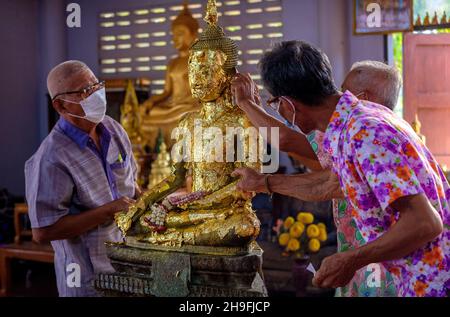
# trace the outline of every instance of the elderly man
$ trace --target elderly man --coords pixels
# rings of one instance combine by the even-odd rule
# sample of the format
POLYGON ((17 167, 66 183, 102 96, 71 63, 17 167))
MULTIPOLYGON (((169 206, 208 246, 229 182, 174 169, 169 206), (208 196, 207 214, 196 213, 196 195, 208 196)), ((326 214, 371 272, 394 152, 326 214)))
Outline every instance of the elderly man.
POLYGON ((60 119, 34 155, 25 163, 26 195, 34 240, 41 243, 51 241, 55 254, 55 267, 59 296, 97 296, 91 284, 96 272, 112 270, 104 248, 104 241, 120 241, 122 237, 112 220, 115 213, 127 209, 139 191, 136 185, 136 164, 132 154, 130 141, 121 126, 111 118, 105 115, 106 109, 105 87, 84 63, 77 61, 68 61, 58 65, 50 71, 47 80, 48 89, 54 109, 59 113, 60 119))
MULTIPOLYGON (((401 85, 401 76, 396 68, 377 61, 365 61, 355 63, 346 77, 342 86, 343 91, 348 90, 363 99, 375 102, 382 102, 392 110, 396 105, 401 85)), ((331 156, 323 150, 323 133, 319 131, 312 131, 306 136, 289 128, 259 107, 243 108, 255 125, 275 126, 280 128, 280 150, 288 152, 294 157, 313 170, 331 169, 331 156)), ((366 270, 360 269, 347 286, 337 288, 335 296, 392 296, 396 294, 391 275, 384 267, 380 267, 380 276, 384 282, 380 287, 372 288, 366 288, 366 270)), ((333 199, 333 215, 337 229, 338 243, 338 252, 343 252, 353 245, 355 236, 347 229, 351 225, 352 205, 345 199, 333 199)), ((339 184, 336 179, 324 178, 322 173, 305 174, 297 177, 303 181, 307 178, 309 182, 314 182, 315 186, 309 187, 309 194, 306 190, 301 193, 304 200, 322 200, 324 196, 333 193, 336 197, 341 195, 339 184)), ((265 176, 252 173, 256 180, 265 176)), ((245 180, 250 181, 252 177, 247 176, 245 180)), ((272 188, 272 191, 277 192, 277 188, 272 188)), ((259 97, 256 97, 259 105, 259 97)))
POLYGON ((346 77, 342 85, 342 91, 348 90, 360 99, 366 100, 385 106, 393 111, 396 105, 402 84, 401 75, 395 67, 386 64, 378 61, 372 61, 368 60, 355 63, 346 77))
MULTIPOLYGON (((298 41, 282 42, 261 59, 261 71, 264 84, 273 97, 270 105, 285 121, 287 126, 298 132, 307 136, 314 130, 325 132, 323 143, 324 151, 331 156, 332 173, 328 170, 307 175, 287 176, 282 175, 262 176, 245 169, 236 170, 234 175, 242 175, 240 186, 245 191, 270 192, 274 191, 306 200, 329 199, 339 197, 341 187, 345 197, 352 207, 339 209, 345 219, 342 225, 348 236, 355 237, 348 244, 346 250, 325 259, 314 279, 315 284, 322 287, 344 287, 356 276, 361 276, 361 287, 368 288, 367 278, 373 270, 386 269, 389 273, 397 296, 445 296, 448 285, 449 264, 449 215, 450 187, 434 158, 407 123, 397 117, 387 108, 371 102, 360 102, 351 92, 339 93, 334 84, 328 59, 321 51, 306 43, 298 41)), ((241 75, 235 79, 233 88, 237 104, 244 110, 255 106, 254 85, 248 77, 241 75)), ((383 279, 373 287, 391 282, 383 279)))

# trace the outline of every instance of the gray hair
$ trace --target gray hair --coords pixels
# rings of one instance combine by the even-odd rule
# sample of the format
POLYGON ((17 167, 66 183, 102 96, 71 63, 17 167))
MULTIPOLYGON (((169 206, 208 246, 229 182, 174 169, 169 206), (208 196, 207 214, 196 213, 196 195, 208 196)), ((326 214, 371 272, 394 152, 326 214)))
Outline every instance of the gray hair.
POLYGON ((402 78, 397 68, 378 61, 367 60, 354 63, 350 72, 354 74, 354 79, 355 85, 362 91, 366 91, 372 93, 379 100, 381 104, 393 110, 397 104, 398 98, 402 84, 402 78))
POLYGON ((49 73, 47 77, 47 85, 48 91, 51 97, 52 98, 59 93, 61 93, 65 90, 70 89, 71 82, 71 78, 79 73, 90 69, 85 63, 75 60, 70 60, 59 64, 52 69, 49 73))

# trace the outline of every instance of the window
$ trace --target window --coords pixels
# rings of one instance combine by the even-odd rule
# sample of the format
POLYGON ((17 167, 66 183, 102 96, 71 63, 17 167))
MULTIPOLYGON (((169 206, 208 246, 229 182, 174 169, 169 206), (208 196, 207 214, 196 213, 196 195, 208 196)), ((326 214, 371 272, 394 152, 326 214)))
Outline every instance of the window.
MULTIPOLYGON (((98 17, 99 39, 99 64, 103 78, 120 78, 147 77, 152 80, 152 93, 158 93, 164 86, 165 72, 168 61, 176 55, 176 51, 173 47, 171 41, 171 22, 179 14, 183 7, 179 5, 166 5, 162 0, 160 4, 135 8, 130 10, 126 7, 116 11, 101 12, 98 17)), ((249 72, 261 89, 261 81, 257 67, 257 63, 264 51, 270 48, 272 42, 283 40, 282 6, 280 0, 227 0, 218 2, 219 23, 225 30, 226 35, 235 40, 240 50, 239 72, 249 72)), ((203 19, 206 1, 196 0, 191 0, 188 5, 193 16, 198 19, 201 29, 206 25, 203 19)))

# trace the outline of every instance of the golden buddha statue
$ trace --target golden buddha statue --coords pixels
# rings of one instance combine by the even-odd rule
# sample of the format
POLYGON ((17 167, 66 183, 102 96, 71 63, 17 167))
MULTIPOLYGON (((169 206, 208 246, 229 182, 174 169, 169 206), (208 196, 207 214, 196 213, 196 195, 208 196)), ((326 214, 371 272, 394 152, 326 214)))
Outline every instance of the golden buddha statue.
POLYGON ((199 105, 193 98, 190 91, 188 79, 188 65, 189 49, 192 44, 197 38, 199 26, 197 20, 193 18, 188 8, 187 1, 185 1, 183 10, 172 23, 172 32, 174 47, 178 50, 179 55, 170 61, 167 67, 164 90, 162 94, 152 96, 141 105, 141 115, 142 119, 141 128, 141 132, 147 145, 154 149, 159 129, 163 130, 163 135, 166 143, 170 148, 173 143, 171 136, 172 129, 176 127, 179 120, 187 112, 199 110, 199 105))
MULTIPOLYGON (((218 161, 198 160, 189 161, 185 160, 174 165, 172 174, 160 183, 145 193, 125 212, 117 214, 115 218, 117 224, 126 237, 127 244, 130 241, 168 247, 193 246, 203 246, 244 247, 256 238, 259 233, 260 223, 251 206, 251 198, 238 191, 236 187, 237 180, 232 178, 231 174, 234 169, 243 166, 259 168, 259 162, 253 162, 246 154, 239 162, 235 160, 218 161), (192 192, 184 195, 170 195, 186 186, 187 175, 192 178, 192 192)), ((236 44, 224 35, 222 28, 217 25, 218 18, 215 0, 208 0, 206 17, 207 27, 190 49, 189 64, 189 79, 192 95, 200 102, 201 110, 189 113, 183 117, 178 126, 194 134, 194 129, 200 122, 204 129, 210 128, 219 129, 223 136, 219 141, 203 137, 200 143, 193 139, 185 142, 191 145, 187 156, 193 157, 199 154, 204 158, 212 148, 217 150, 217 144, 220 144, 219 151, 225 152, 225 148, 231 143, 229 137, 225 132, 226 128, 245 129, 252 126, 243 112, 237 106, 233 105, 230 82, 236 70, 238 56, 236 44)))
POLYGON ((159 147, 159 152, 157 155, 157 157, 151 166, 151 170, 150 174, 149 179, 148 189, 150 189, 162 181, 171 174, 171 161, 170 154, 167 150, 167 147, 163 139, 159 147))

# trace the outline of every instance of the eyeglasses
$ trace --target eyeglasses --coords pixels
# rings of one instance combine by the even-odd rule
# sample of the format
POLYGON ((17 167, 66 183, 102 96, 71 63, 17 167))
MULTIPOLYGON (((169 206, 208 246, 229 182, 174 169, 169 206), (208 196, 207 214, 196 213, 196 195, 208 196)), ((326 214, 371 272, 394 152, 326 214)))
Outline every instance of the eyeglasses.
POLYGON ((88 97, 93 93, 98 90, 102 89, 105 87, 105 83, 106 82, 102 81, 93 84, 87 87, 80 90, 74 91, 69 91, 57 94, 52 99, 53 102, 57 97, 64 95, 75 94, 80 94, 82 98, 82 99, 86 99, 88 97))

